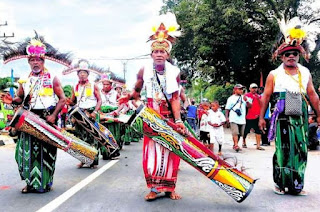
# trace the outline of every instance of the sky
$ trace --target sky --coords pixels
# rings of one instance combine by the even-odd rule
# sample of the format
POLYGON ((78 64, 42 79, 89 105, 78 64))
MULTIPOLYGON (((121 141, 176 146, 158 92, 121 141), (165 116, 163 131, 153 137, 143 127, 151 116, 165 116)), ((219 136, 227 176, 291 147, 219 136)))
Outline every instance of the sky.
MULTIPOLYGON (((146 43, 148 37, 152 34, 151 27, 154 19, 158 16, 163 2, 162 0, 61 0, 30 0, 26 1, 18 0, 0 0, 0 25, 7 21, 9 25, 0 27, 0 35, 4 33, 11 35, 13 31, 16 36, 8 41, 19 41, 23 40, 27 37, 34 37, 34 29, 41 35, 43 35, 47 41, 62 52, 71 52, 75 62, 80 59, 86 59, 97 66, 108 68, 117 75, 123 77, 124 64, 126 64, 126 77, 128 89, 132 88, 135 82, 137 72, 147 60, 125 60, 128 58, 132 58, 150 53, 150 43, 146 43)), ((20 77, 29 73, 30 69, 25 59, 3 65, 0 60, 0 77, 10 76, 11 70, 13 68, 15 77, 20 77)), ((63 85, 71 84, 75 84, 77 79, 76 73, 60 76, 63 85)), ((61 73, 64 67, 46 60, 46 67, 50 70, 56 73, 61 73)), ((320 8, 320 1, 318 0, 313 3, 313 8, 320 8)), ((91 80, 95 75, 91 74, 91 80)))
MULTIPOLYGON (((108 68, 117 75, 123 77, 124 62, 126 65, 126 76, 128 89, 133 87, 136 77, 137 72, 147 60, 125 60, 150 53, 150 44, 146 43, 147 39, 152 33, 151 29, 153 20, 158 16, 162 5, 162 0, 96 0, 92 1, 78 0, 53 0, 49 1, 31 0, 26 1, 10 0, 1 0, 0 5, 0 25, 7 21, 9 25, 0 27, 0 34, 5 33, 10 36, 14 31, 15 37, 7 40, 12 41, 19 41, 23 40, 27 37, 33 37, 35 29, 39 34, 44 36, 46 41, 51 44, 62 52, 71 52, 74 59, 74 63, 79 59, 83 58, 100 67, 108 68)), ((29 72, 30 70, 26 59, 16 61, 4 65, 0 64, 0 77, 10 76, 11 70, 13 68, 15 77, 20 77, 29 72)), ((76 73, 59 77, 63 85, 76 83, 76 73)), ((65 68, 61 65, 57 65, 50 61, 46 61, 46 66, 49 70, 59 73, 65 68)))

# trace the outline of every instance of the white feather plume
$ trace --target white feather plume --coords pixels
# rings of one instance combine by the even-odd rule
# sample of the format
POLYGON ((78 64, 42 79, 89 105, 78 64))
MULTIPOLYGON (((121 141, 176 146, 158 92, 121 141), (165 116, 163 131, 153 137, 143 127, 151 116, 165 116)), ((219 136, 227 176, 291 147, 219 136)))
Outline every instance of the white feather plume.
POLYGON ((161 24, 162 22, 168 31, 168 33, 170 36, 177 37, 181 36, 181 32, 179 31, 178 30, 180 26, 179 25, 177 22, 176 16, 173 13, 169 12, 165 14, 163 14, 161 15, 156 18, 155 19, 152 24, 152 33, 155 33, 161 24))

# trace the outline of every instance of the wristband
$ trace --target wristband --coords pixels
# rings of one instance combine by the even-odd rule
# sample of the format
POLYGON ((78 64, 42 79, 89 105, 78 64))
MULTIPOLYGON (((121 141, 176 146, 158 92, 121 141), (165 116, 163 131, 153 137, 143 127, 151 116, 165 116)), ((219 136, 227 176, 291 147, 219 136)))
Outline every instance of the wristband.
POLYGON ((176 119, 175 122, 176 123, 182 123, 184 122, 180 119, 176 119))
POLYGON ((11 104, 14 105, 19 105, 21 103, 15 102, 17 101, 12 100, 11 104))
POLYGON ((129 100, 133 100, 134 98, 132 94, 128 94, 129 99, 128 97, 129 100))

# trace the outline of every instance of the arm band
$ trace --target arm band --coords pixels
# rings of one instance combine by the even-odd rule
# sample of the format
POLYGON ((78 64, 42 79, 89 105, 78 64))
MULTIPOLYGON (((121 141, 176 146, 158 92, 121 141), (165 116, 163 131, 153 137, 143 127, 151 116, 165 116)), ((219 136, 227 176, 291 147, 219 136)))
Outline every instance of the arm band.
POLYGON ((140 92, 142 89, 138 87, 135 87, 134 89, 137 93, 141 93, 140 92))
POLYGON ((15 105, 19 105, 22 104, 17 102, 17 101, 12 100, 12 103, 10 104, 15 105))

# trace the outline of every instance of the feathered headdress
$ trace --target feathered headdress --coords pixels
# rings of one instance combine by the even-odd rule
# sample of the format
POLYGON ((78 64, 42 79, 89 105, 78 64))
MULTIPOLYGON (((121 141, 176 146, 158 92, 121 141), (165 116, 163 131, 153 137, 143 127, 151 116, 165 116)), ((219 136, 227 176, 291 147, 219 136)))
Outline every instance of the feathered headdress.
POLYGON ((280 21, 279 19, 278 22, 282 35, 278 40, 275 51, 272 58, 275 60, 278 56, 283 54, 285 52, 291 50, 296 50, 300 52, 307 62, 309 60, 309 56, 308 47, 306 43, 307 33, 298 17, 295 17, 290 20, 287 23, 283 17, 280 21))
POLYGON ((115 83, 116 86, 114 87, 121 87, 121 88, 125 86, 125 80, 121 78, 116 76, 113 72, 112 72, 109 71, 104 74, 100 75, 100 81, 98 82, 108 81, 112 83, 115 83))
POLYGON ((39 36, 35 30, 35 38, 27 38, 24 42, 11 43, 4 41, 0 48, 2 53, 1 54, 5 64, 12 61, 19 59, 33 57, 39 57, 53 61, 59 63, 68 67, 71 65, 70 53, 61 53, 56 49, 46 42, 45 41, 43 36, 39 36))
POLYGON ((172 45, 175 41, 177 36, 178 38, 181 34, 180 30, 178 32, 179 26, 176 20, 176 16, 172 13, 167 13, 159 16, 154 22, 151 29, 153 34, 150 36, 148 41, 153 41, 151 45, 151 50, 153 51, 157 49, 163 49, 170 53, 172 46, 172 45))
POLYGON ((103 80, 108 80, 112 82, 123 84, 125 83, 125 80, 119 77, 118 77, 112 72, 107 69, 102 68, 95 65, 92 65, 88 63, 90 62, 84 59, 82 59, 78 61, 74 66, 67 69, 63 70, 63 75, 69 74, 73 72, 86 71, 89 73, 91 72, 97 74, 100 82, 103 80))

